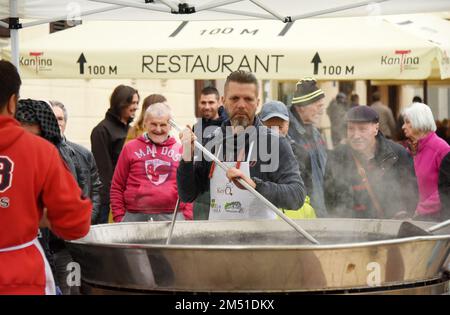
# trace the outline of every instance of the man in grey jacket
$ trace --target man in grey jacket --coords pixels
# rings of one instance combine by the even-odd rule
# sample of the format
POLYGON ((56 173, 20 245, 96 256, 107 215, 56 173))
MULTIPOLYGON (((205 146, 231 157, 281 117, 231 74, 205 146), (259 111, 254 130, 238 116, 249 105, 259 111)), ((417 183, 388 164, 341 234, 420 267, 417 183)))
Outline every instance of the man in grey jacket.
POLYGON ((183 156, 177 172, 177 181, 180 197, 183 202, 192 202, 201 193, 211 190, 211 200, 210 219, 234 219, 273 218, 271 211, 251 199, 255 197, 246 191, 247 195, 242 195, 242 188, 236 181, 237 177, 243 179, 277 207, 289 209, 299 209, 303 204, 305 197, 305 190, 303 182, 300 176, 299 169, 290 145, 284 137, 280 137, 263 126, 255 114, 259 103, 258 82, 253 74, 242 71, 235 71, 228 76, 225 85, 223 101, 230 118, 206 141, 206 145, 222 161, 229 163, 230 169, 218 179, 216 175, 218 167, 205 156, 199 156, 193 161, 193 146, 194 136, 190 128, 186 128, 180 136, 183 146, 183 156), (245 170, 245 165, 248 161, 247 174, 245 170))
POLYGON ((53 111, 58 122, 63 140, 63 145, 66 146, 66 150, 70 153, 70 157, 74 163, 76 170, 73 172, 76 179, 85 196, 87 196, 92 200, 93 206, 91 221, 91 223, 96 225, 99 213, 99 208, 101 203, 100 198, 100 189, 103 187, 100 179, 98 170, 92 153, 87 149, 80 145, 67 140, 64 135, 66 127, 68 116, 67 110, 62 102, 56 101, 50 101, 53 111))
MULTIPOLYGON (((84 195, 89 197, 92 200, 93 206, 91 218, 91 224, 97 223, 101 203, 100 198, 100 191, 102 185, 94 157, 91 152, 82 146, 66 140, 64 134, 68 116, 66 108, 61 102, 55 101, 49 101, 54 113, 61 131, 62 140, 60 149, 65 158, 70 160, 73 168, 72 173, 76 180, 84 195)), ((50 239, 50 247, 54 254, 54 258, 56 271, 55 273, 56 281, 63 295, 76 294, 80 294, 77 286, 69 286, 67 280, 72 270, 68 266, 73 260, 70 253, 66 247, 63 240, 51 234, 50 239)))

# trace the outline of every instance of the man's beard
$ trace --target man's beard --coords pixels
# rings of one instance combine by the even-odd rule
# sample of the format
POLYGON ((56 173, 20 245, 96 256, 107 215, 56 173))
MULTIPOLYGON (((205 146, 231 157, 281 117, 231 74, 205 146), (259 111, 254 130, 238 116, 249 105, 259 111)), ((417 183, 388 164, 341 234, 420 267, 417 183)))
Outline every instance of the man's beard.
POLYGON ((203 118, 208 119, 214 119, 216 115, 214 112, 215 111, 209 110, 207 111, 203 111, 202 113, 203 118))
POLYGON ((236 128, 237 127, 241 127, 245 129, 246 128, 250 125, 250 120, 248 117, 244 116, 236 117, 231 118, 231 122, 232 126, 236 128))

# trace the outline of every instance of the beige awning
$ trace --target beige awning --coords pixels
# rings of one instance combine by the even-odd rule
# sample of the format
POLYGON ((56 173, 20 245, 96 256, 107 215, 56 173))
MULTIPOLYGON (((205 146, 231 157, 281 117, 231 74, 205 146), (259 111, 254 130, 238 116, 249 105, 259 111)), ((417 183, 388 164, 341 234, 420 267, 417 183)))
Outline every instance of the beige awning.
MULTIPOLYGON (((450 22, 431 16, 429 20, 439 21, 439 31, 447 35, 437 44, 412 31, 398 26, 395 19, 388 21, 382 17, 353 17, 349 18, 331 18, 300 20, 290 25, 277 21, 192 21, 180 27, 180 22, 173 21, 131 22, 104 21, 86 22, 79 26, 34 40, 20 43, 20 61, 21 75, 25 78, 85 78, 210 79, 225 78, 230 71, 240 69, 254 72, 261 79, 296 79, 307 76, 313 76, 320 80, 352 80, 361 79, 384 80, 416 80, 449 78, 448 59, 450 36, 450 22)), ((10 58, 10 49, 2 52, 4 57, 10 58)), ((420 15, 408 16, 412 21, 420 15)))

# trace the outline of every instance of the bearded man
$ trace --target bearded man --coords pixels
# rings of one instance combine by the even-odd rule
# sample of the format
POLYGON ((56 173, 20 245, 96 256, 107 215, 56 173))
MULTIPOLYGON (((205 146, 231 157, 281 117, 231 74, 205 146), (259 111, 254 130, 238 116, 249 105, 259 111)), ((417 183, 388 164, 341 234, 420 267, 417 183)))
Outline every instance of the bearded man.
POLYGON ((235 71, 228 76, 225 85, 222 101, 229 116, 227 120, 204 143, 220 160, 230 167, 226 173, 206 156, 198 155, 193 159, 194 148, 193 143, 195 137, 189 126, 179 135, 183 145, 183 156, 177 172, 178 191, 183 202, 193 202, 198 195, 207 191, 211 192, 209 220, 230 219, 272 219, 276 216, 270 209, 237 182, 238 177, 243 179, 278 208, 298 209, 303 205, 305 197, 305 188, 299 172, 299 168, 289 143, 286 138, 280 136, 263 125, 256 115, 256 110, 259 104, 259 85, 255 76, 251 73, 243 71, 235 71))

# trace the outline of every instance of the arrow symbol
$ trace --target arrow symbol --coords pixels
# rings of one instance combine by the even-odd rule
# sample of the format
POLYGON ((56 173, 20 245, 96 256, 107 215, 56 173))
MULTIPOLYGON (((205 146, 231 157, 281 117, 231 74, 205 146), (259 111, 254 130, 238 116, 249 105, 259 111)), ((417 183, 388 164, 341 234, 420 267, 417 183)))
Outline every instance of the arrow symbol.
POLYGON ((81 54, 78 59, 77 62, 78 63, 79 63, 80 70, 80 74, 84 74, 84 64, 87 62, 85 57, 83 52, 82 54, 81 52, 81 54))
POLYGON ((319 63, 321 63, 322 62, 318 53, 319 52, 316 52, 312 60, 311 59, 311 63, 315 64, 314 65, 314 75, 317 75, 318 73, 319 63))

